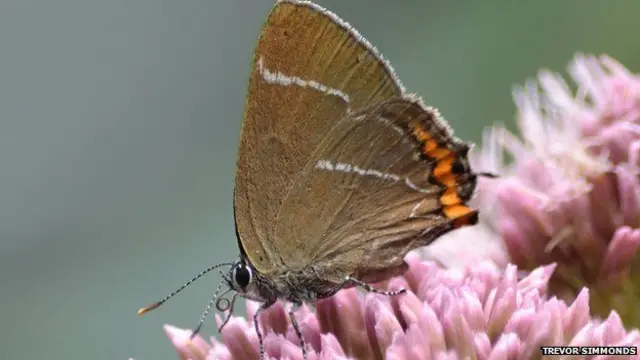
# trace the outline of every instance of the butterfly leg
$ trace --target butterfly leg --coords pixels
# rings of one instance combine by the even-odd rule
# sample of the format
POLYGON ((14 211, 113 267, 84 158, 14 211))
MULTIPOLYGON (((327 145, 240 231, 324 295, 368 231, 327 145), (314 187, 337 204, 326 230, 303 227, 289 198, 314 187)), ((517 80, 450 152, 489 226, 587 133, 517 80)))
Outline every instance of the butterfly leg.
POLYGON ((261 333, 258 321, 258 317, 260 313, 261 313, 275 303, 275 300, 268 300, 268 301, 262 304, 257 310, 254 314, 253 317, 254 327, 259 341, 260 349, 260 360, 264 360, 264 343, 262 333, 261 333))
POLYGON ((388 291, 377 289, 366 283, 354 278, 350 276, 346 276, 343 282, 331 290, 326 293, 319 295, 319 298, 325 298, 330 297, 334 295, 339 291, 345 287, 352 284, 362 288, 366 291, 380 294, 390 296, 395 296, 406 292, 406 289, 403 288, 396 291, 388 291))
POLYGON ((389 296, 396 296, 406 292, 406 289, 402 288, 396 291, 388 291, 382 290, 375 288, 370 285, 359 280, 351 277, 352 276, 347 276, 343 284, 347 284, 350 282, 362 288, 368 292, 371 292, 389 296))
POLYGON ((301 303, 293 303, 291 307, 288 312, 290 320, 297 335, 301 342, 301 346, 303 357, 303 359, 307 360, 307 355, 304 337, 300 329, 297 321, 295 317, 295 312, 301 307, 301 303))

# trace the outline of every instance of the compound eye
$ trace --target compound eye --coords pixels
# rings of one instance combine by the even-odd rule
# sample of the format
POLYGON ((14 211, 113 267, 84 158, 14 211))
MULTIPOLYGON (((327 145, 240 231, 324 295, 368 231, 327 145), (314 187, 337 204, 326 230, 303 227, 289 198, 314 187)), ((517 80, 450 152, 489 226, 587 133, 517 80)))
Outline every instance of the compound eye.
POLYGON ((244 264, 238 264, 234 270, 233 279, 238 288, 244 290, 248 286, 251 281, 252 274, 251 273, 251 269, 244 264))

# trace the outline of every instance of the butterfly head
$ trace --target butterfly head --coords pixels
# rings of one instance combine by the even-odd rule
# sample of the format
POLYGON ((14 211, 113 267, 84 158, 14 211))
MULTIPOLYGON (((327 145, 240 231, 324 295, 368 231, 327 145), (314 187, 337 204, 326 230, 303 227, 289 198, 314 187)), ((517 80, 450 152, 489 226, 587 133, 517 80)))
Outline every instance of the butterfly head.
POLYGON ((224 278, 230 290, 235 292, 237 296, 240 296, 255 301, 264 302, 275 297, 272 290, 270 282, 256 270, 252 264, 242 255, 230 268, 228 274, 224 278))
POLYGON ((240 258, 230 267, 229 274, 225 278, 227 284, 230 288, 241 296, 249 292, 253 284, 253 275, 254 271, 251 265, 247 263, 244 259, 240 258))

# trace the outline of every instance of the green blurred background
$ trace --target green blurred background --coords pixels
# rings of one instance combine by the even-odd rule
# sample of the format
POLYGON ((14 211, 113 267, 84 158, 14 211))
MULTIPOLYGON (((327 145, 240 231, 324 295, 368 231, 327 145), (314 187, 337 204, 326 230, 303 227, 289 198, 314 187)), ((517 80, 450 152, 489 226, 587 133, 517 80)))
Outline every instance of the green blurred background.
MULTIPOLYGON (((194 327, 218 280, 217 274, 200 281, 181 296, 143 318, 136 317, 135 309, 159 298, 208 265, 234 259, 237 253, 232 216, 232 193, 236 148, 253 45, 272 1, 158 0, 57 0, 0 0, 0 330, 0 359, 176 359, 161 329, 163 322, 183 327, 194 327)), ((640 1, 446 1, 330 0, 320 2, 353 24, 389 58, 407 87, 440 108, 462 138, 478 142, 483 126, 495 122, 513 123, 510 87, 534 75, 541 66, 562 72, 575 51, 609 53, 634 70, 639 70, 638 23, 640 1)), ((211 320, 205 324, 205 334, 215 334, 215 322, 211 320)))

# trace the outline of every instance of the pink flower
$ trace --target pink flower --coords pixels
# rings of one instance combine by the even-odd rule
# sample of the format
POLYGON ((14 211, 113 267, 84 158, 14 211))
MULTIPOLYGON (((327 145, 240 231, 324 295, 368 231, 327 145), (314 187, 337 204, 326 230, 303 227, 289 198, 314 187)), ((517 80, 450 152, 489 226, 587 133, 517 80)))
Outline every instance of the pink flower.
MULTIPOLYGON (((314 313, 305 307, 296 314, 309 350, 309 359, 456 359, 467 358, 478 359, 539 358, 541 345, 640 345, 640 333, 636 331, 627 332, 615 311, 604 322, 593 319, 589 315, 588 290, 584 288, 570 306, 560 299, 546 297, 548 282, 554 270, 554 265, 537 268, 519 281, 515 265, 509 265, 503 273, 489 261, 462 269, 444 270, 432 262, 421 262, 417 256, 410 254, 407 258, 410 267, 403 277, 395 278, 388 282, 391 289, 405 287, 410 291, 394 298, 373 294, 363 294, 354 289, 344 290, 333 297, 319 302, 314 313)), ((169 326, 165 328, 181 359, 253 359, 258 357, 258 342, 253 326, 243 318, 233 316, 222 332, 221 342, 212 337, 210 346, 198 336, 189 341, 190 332, 169 326)), ((300 346, 283 306, 278 303, 259 317, 260 324, 265 334, 266 353, 269 358, 282 359, 303 359, 300 346)), ((249 301, 248 309, 250 319, 257 305, 249 301)))
POLYGON ((558 266, 550 284, 552 293, 568 301, 574 299, 585 285, 591 289, 592 306, 597 314, 604 316, 613 308, 619 312, 628 326, 640 327, 640 313, 634 308, 640 297, 637 289, 640 285, 638 252, 640 238, 640 76, 633 74, 608 56, 598 57, 577 55, 568 68, 579 88, 575 96, 561 77, 548 71, 539 72, 538 83, 529 82, 526 87, 513 90, 518 110, 517 118, 522 139, 497 126, 485 134, 485 148, 474 160, 476 166, 502 174, 501 179, 481 182, 478 201, 483 214, 484 226, 492 230, 503 243, 508 256, 491 256, 499 264, 514 263, 524 270, 553 262, 558 266), (505 152, 514 160, 506 166, 502 157, 505 152))

